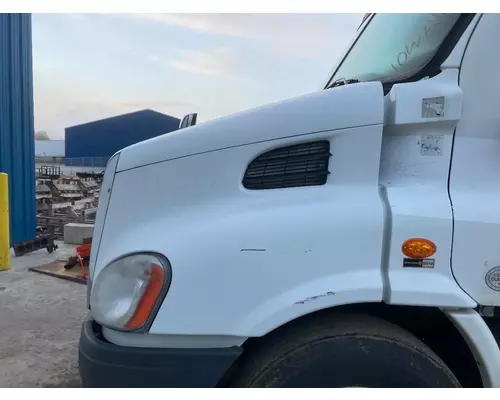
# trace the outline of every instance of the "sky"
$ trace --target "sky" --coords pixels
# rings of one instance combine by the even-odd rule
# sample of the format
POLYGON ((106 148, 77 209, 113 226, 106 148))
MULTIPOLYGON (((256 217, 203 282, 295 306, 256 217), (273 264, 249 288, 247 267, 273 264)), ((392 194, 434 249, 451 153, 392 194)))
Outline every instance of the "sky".
POLYGON ((65 127, 148 108, 180 118, 189 112, 197 112, 199 123, 208 120, 265 104, 319 90, 351 41, 362 19, 363 14, 34 14, 32 18, 35 118, 35 130, 45 130, 52 139, 63 139, 65 127))

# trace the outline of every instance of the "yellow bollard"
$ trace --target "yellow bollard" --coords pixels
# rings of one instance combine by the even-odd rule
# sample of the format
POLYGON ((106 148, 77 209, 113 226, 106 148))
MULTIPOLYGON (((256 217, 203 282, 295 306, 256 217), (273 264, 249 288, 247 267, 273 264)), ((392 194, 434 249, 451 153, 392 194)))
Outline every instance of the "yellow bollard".
POLYGON ((4 173, 0 173, 0 270, 10 270, 10 251, 9 216, 9 207, 8 184, 8 175, 4 173))

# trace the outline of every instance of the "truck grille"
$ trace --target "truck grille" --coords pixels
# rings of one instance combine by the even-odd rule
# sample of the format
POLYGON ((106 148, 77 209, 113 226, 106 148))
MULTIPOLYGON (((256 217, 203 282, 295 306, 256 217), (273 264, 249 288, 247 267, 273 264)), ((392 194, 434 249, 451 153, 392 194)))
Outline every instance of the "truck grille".
POLYGON ((252 161, 247 168, 242 183, 245 188, 252 190, 259 190, 311 186, 324 185, 327 181, 330 152, 330 141, 317 141, 278 148, 265 153, 261 155, 252 161))

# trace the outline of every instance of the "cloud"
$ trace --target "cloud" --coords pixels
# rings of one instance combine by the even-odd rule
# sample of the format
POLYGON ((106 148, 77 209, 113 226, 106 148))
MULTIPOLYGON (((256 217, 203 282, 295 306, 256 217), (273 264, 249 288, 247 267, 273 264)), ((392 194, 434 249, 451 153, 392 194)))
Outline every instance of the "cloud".
POLYGON ((120 14, 120 16, 141 21, 161 23, 212 35, 240 38, 259 42, 265 46, 271 46, 277 55, 289 57, 308 59, 314 59, 320 56, 324 56, 326 52, 331 54, 332 50, 342 51, 361 21, 362 15, 356 14, 120 14))
POLYGON ((71 16, 74 30, 67 28, 66 41, 53 41, 59 30, 47 28, 55 17, 36 15, 34 19, 34 39, 35 111, 36 129, 46 130, 53 138, 64 136, 64 127, 146 108, 179 117, 196 110, 205 120, 305 92, 313 85, 326 66, 330 68, 345 48, 363 15, 334 14, 117 14, 96 16, 88 14, 71 16), (71 62, 73 57, 83 50, 87 59, 102 63, 95 76, 71 62), (187 82, 180 82, 180 73, 172 73, 174 69, 192 72, 187 82), (111 38, 91 45, 79 46, 91 40, 98 40, 103 32, 111 38), (121 75, 137 79, 110 79, 110 71, 121 71, 121 75), (67 53, 68 46, 79 51, 67 53), (86 18, 88 23, 75 23, 86 18), (265 67, 269 74, 260 73, 265 67), (124 58, 128 68, 125 75, 124 58))
POLYGON ((35 89, 35 130, 46 130, 52 138, 57 139, 64 138, 64 131, 66 127, 136 111, 143 109, 150 109, 180 118, 187 113, 198 109, 198 105, 187 101, 165 100, 157 97, 150 99, 121 98, 112 93, 95 88, 83 89, 76 84, 69 90, 52 86, 35 89))
POLYGON ((87 20, 87 16, 86 14, 76 13, 69 13, 64 15, 71 19, 69 20, 78 21, 83 21, 87 20))
POLYGON ((165 101, 159 100, 161 101, 129 101, 119 102, 118 105, 120 107, 124 107, 140 109, 147 109, 145 108, 153 109, 158 108, 162 109, 169 108, 187 108, 196 107, 196 105, 192 103, 185 102, 179 101, 165 101))
POLYGON ((165 60, 155 55, 149 57, 150 61, 164 64, 176 69, 205 75, 221 77, 235 77, 235 68, 233 54, 230 48, 222 47, 206 51, 177 50, 177 57, 171 59, 165 60))

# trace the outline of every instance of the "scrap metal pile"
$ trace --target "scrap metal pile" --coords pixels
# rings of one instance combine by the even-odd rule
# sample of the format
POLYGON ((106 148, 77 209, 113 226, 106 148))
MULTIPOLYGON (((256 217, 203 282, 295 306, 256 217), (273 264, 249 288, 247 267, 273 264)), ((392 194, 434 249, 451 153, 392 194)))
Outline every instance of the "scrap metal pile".
POLYGON ((64 225, 74 222, 81 223, 94 223, 103 173, 78 173, 74 175, 61 174, 60 167, 48 166, 42 166, 36 170, 36 191, 37 233, 42 234, 53 234, 59 239, 63 238, 64 225))

